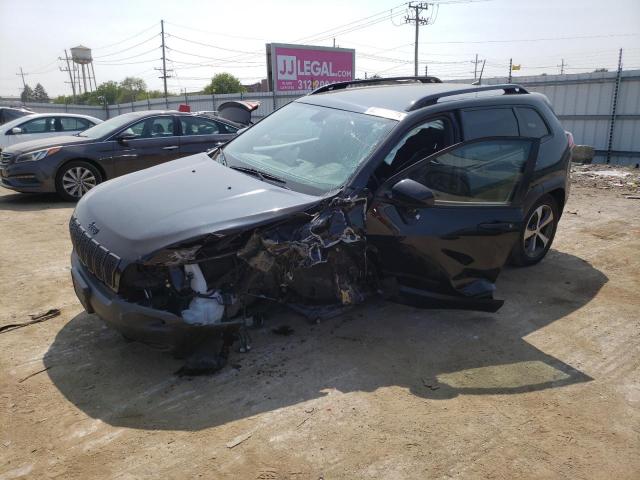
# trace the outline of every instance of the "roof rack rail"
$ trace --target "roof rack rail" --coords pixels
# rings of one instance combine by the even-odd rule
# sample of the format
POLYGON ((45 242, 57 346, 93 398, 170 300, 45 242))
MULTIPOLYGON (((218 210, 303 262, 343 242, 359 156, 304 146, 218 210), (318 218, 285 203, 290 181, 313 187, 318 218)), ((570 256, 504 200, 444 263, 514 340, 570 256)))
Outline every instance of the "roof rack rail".
POLYGON ((464 94, 495 90, 503 90, 505 94, 528 94, 529 92, 519 84, 497 84, 496 85, 474 86, 469 86, 466 88, 430 94, 416 101, 408 107, 406 111, 412 111, 431 105, 436 104, 440 98, 464 94))
POLYGON ((361 86, 383 84, 416 82, 421 83, 443 83, 439 78, 431 76, 405 76, 403 77, 373 78, 369 79, 347 81, 334 83, 322 86, 309 93, 311 95, 335 90, 344 89, 350 86, 361 86))

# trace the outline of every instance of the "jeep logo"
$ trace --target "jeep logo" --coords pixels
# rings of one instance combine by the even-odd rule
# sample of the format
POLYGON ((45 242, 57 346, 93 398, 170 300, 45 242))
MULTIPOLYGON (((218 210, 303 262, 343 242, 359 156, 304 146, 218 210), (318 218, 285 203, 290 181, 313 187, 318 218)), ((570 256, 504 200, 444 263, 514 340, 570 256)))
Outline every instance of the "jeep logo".
POLYGON ((87 227, 89 231, 92 235, 96 235, 99 233, 100 229, 96 226, 95 222, 91 222, 87 227))

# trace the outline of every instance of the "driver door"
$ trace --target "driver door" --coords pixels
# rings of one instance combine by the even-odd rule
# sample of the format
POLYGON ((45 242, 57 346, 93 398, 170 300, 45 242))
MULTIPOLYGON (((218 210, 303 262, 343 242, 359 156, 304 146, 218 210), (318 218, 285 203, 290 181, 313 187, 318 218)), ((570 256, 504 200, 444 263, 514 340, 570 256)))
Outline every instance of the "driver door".
POLYGON ((136 136, 132 139, 117 141, 113 157, 115 171, 117 176, 151 167, 180 157, 179 148, 179 142, 180 138, 176 131, 175 121, 173 115, 160 115, 144 119, 130 126, 122 132, 136 136))
POLYGON ((419 161, 391 177, 377 191, 367 218, 367 240, 377 250, 381 267, 387 276, 396 277, 401 301, 426 306, 496 311, 503 303, 492 298, 494 283, 517 238, 523 219, 521 203, 538 152, 539 140, 514 137, 494 137, 478 139, 454 145, 419 161), (430 205, 410 204, 394 195, 393 186, 407 178, 430 190, 434 196, 430 205))

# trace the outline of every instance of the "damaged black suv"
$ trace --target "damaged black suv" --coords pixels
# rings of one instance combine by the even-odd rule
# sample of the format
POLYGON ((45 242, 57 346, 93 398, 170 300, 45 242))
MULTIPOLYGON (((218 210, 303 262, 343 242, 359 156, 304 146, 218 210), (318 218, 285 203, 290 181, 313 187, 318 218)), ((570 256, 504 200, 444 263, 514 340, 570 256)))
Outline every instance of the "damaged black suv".
POLYGON ((538 263, 549 250, 569 191, 568 176, 572 146, 546 98, 516 85, 475 86, 443 83, 432 76, 344 82, 323 87, 281 108, 222 147, 99 184, 80 200, 71 220, 72 274, 75 290, 84 307, 130 338, 174 349, 208 338, 219 338, 221 355, 232 341, 243 338, 244 326, 274 305, 286 305, 314 318, 366 300, 371 295, 420 306, 496 311, 503 303, 493 297, 495 280, 506 261, 523 266, 538 263))

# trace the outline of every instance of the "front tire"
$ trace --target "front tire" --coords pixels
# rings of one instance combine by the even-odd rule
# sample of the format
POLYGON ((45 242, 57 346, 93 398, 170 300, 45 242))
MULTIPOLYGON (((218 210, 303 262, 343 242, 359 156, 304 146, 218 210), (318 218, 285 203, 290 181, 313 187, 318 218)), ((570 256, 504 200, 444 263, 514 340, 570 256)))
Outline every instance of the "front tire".
POLYGON ((519 235, 518 241, 511 252, 510 263, 516 266, 530 266, 539 263, 546 255, 552 244, 556 231, 559 218, 559 213, 557 203, 551 195, 543 195, 531 208, 527 213, 525 217, 525 221, 519 235))
POLYGON ((99 170, 93 165, 84 161, 72 161, 62 166, 58 172, 56 179, 56 190, 59 196, 68 201, 76 202, 91 189, 103 181, 102 176, 99 170))

